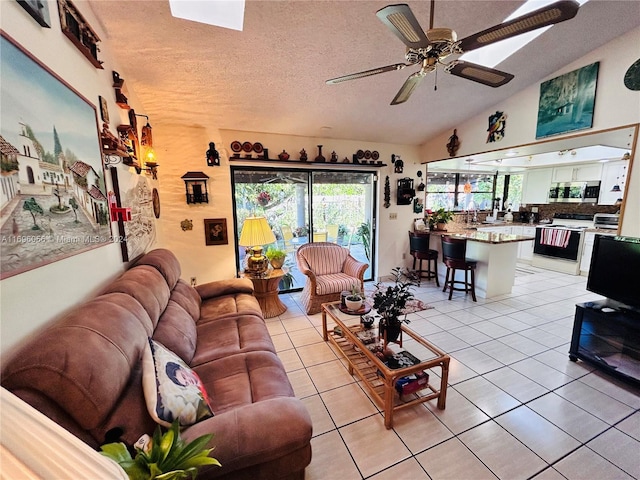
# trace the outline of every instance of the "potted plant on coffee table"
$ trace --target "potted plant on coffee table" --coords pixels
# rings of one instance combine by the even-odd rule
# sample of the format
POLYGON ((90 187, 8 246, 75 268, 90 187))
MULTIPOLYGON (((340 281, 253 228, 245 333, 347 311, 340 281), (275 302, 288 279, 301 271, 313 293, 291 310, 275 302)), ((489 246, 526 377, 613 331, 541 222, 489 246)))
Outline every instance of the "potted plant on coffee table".
POLYGON ((345 298, 345 304, 348 310, 353 311, 357 311, 362 307, 363 303, 363 298, 361 294, 355 285, 352 285, 351 293, 345 298))
POLYGON ((376 284, 376 289, 373 295, 373 307, 381 317, 379 325, 379 332, 381 337, 385 339, 385 343, 397 341, 400 335, 401 329, 401 324, 411 322, 406 317, 404 311, 408 301, 414 298, 412 288, 418 284, 411 277, 406 274, 402 268, 396 267, 391 272, 394 281, 393 285, 385 285, 381 283, 376 284))

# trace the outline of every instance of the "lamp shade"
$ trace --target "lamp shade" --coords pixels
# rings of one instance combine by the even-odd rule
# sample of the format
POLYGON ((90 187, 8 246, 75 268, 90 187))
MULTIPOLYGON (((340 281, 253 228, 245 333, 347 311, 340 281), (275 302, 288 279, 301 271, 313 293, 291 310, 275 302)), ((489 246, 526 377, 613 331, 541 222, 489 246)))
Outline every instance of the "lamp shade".
POLYGON ((239 245, 249 247, 268 244, 276 242, 276 239, 272 231, 267 222, 266 218, 262 217, 248 217, 245 220, 243 225, 239 242, 239 245))

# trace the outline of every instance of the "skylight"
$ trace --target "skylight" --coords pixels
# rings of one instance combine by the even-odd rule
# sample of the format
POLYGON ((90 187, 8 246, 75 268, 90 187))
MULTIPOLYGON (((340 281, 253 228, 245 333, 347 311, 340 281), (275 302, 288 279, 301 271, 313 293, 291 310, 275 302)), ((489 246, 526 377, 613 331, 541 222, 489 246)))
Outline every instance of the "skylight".
POLYGON ((179 18, 221 27, 242 31, 243 27, 245 0, 169 0, 172 16, 179 18))
MULTIPOLYGON (((500 63, 546 31, 553 26, 548 26, 510 38, 464 54, 459 59, 493 68, 500 63)), ((529 0, 503 21, 504 22, 508 21, 555 2, 557 0, 529 0)), ((577 0, 582 7, 588 0, 577 0)))

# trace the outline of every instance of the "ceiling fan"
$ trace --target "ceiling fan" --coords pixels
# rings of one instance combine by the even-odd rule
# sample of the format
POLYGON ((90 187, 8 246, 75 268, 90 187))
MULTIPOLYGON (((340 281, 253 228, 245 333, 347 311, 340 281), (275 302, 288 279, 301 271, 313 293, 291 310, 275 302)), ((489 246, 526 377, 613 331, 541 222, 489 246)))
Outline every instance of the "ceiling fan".
POLYGON ((576 15, 580 5, 576 0, 561 0, 504 23, 489 28, 460 40, 454 30, 447 28, 433 28, 434 6, 435 0, 431 0, 429 31, 424 32, 408 4, 389 5, 379 10, 376 15, 407 47, 405 57, 406 63, 398 63, 326 80, 326 84, 335 84, 421 64, 420 70, 409 76, 390 104, 394 105, 406 102, 427 74, 435 70, 439 64, 443 66, 445 72, 492 87, 500 87, 514 78, 511 74, 466 61, 454 60, 444 64, 445 59, 453 54, 460 54, 543 27, 569 20, 576 15))

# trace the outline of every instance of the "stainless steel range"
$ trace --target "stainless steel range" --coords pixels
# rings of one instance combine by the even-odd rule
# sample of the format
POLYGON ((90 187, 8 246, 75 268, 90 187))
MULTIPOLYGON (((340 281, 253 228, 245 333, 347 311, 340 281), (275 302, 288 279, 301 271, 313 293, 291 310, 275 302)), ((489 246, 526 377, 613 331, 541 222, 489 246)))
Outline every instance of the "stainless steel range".
POLYGON ((580 275, 580 263, 584 242, 584 230, 593 226, 593 216, 566 214, 557 214, 554 218, 554 223, 549 225, 541 225, 537 227, 534 244, 534 253, 531 265, 537 267, 574 275, 580 275))

